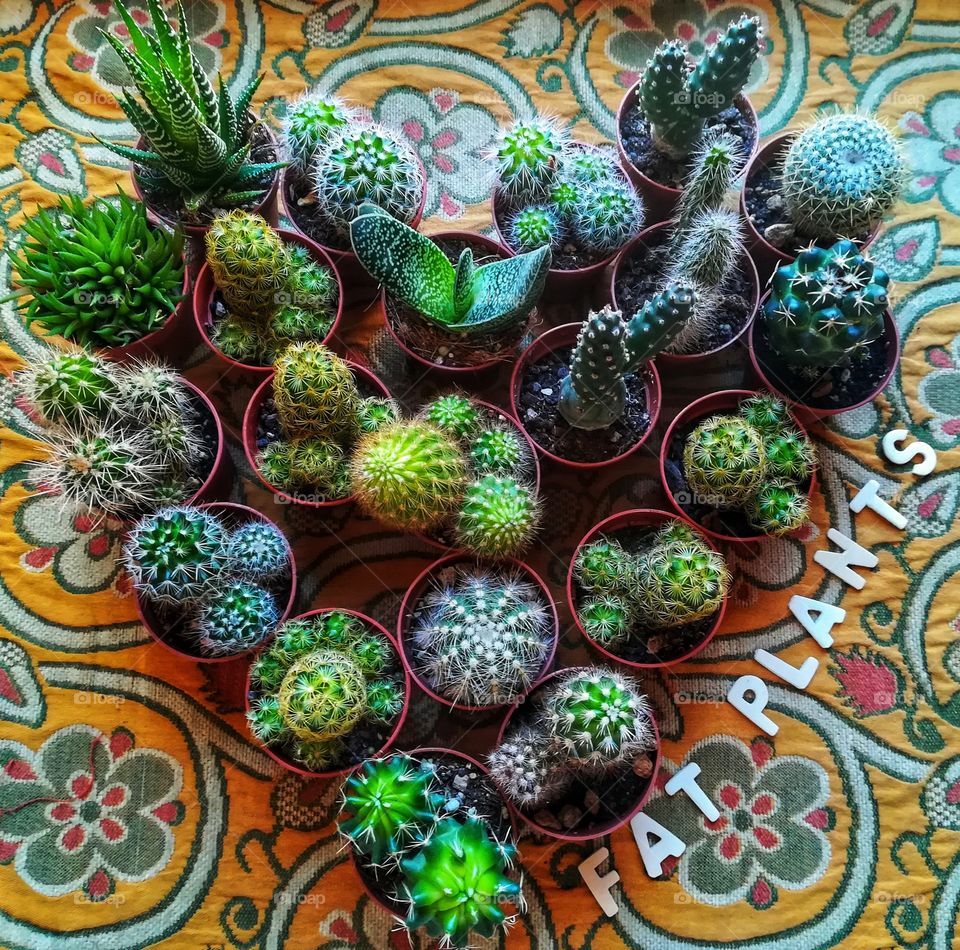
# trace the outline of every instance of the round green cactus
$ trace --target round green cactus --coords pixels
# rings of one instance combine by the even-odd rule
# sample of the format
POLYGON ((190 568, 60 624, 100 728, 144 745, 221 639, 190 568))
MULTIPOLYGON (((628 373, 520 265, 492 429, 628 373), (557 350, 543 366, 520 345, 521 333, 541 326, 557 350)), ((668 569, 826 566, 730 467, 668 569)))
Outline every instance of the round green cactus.
POLYGON ((293 488, 295 483, 292 474, 291 465, 293 453, 293 445, 285 441, 278 441, 267 444, 258 454, 256 461, 258 471, 267 483, 281 490, 289 490, 293 488))
POLYGON ((402 414, 399 406, 393 398, 375 397, 367 397, 362 400, 357 411, 357 426, 360 433, 368 433, 377 431, 384 427, 400 420, 402 414))
POLYGON ((572 235, 576 242, 585 250, 599 257, 606 257, 618 251, 641 231, 644 221, 645 211, 641 196, 625 181, 614 180, 584 187, 572 216, 572 235))
POLYGON ((573 148, 563 158, 561 170, 565 180, 582 184, 596 184, 614 179, 621 175, 615 156, 609 149, 598 147, 582 149, 573 148))
POLYGON ((575 181, 564 179, 557 182, 549 192, 549 203, 562 220, 567 220, 572 215, 580 200, 580 195, 583 185, 575 181))
POLYGON ((286 246, 289 265, 288 290, 292 304, 313 313, 318 324, 324 321, 329 324, 333 318, 339 298, 339 288, 333 272, 330 268, 316 261, 308 249, 300 246, 286 246))
POLYGON ((95 355, 81 351, 48 349, 42 356, 31 361, 25 370, 16 377, 18 387, 47 425, 83 426, 100 421, 114 409, 118 395, 115 367, 95 355))
POLYGON ((206 448, 202 432, 190 416, 173 416, 147 422, 143 430, 150 444, 155 458, 166 472, 179 475, 188 472, 197 465, 204 456, 206 448))
POLYGON ((236 580, 211 592, 202 602, 197 615, 187 634, 194 641, 203 656, 224 656, 243 652, 259 645, 272 633, 280 614, 275 597, 266 590, 246 580, 236 580))
POLYGON ((760 394, 749 397, 741 402, 739 406, 739 414, 766 438, 778 433, 785 427, 792 425, 788 408, 783 400, 767 394, 760 394))
POLYGON ((529 119, 516 121, 511 127, 500 132, 496 147, 497 171, 499 186, 507 197, 519 200, 529 199, 534 200, 547 194, 556 180, 558 168, 569 141, 567 132, 551 120, 540 115, 529 119))
POLYGON ((812 444, 802 433, 791 427, 785 427, 780 431, 765 438, 765 451, 767 462, 767 474, 773 478, 784 478, 799 484, 809 478, 813 470, 815 456, 812 444))
POLYGON ((315 152, 328 141, 333 133, 343 128, 354 119, 353 112, 338 99, 315 90, 305 93, 289 105, 283 124, 283 138, 286 150, 293 164, 300 169, 305 169, 309 164, 315 152))
POLYGON ((528 545, 539 526, 540 514, 538 500, 531 490, 510 477, 487 475, 473 482, 467 487, 458 517, 456 529, 458 544, 480 557, 506 557, 519 553, 528 545))
POLYGON ((271 523, 254 520, 241 525, 233 530, 228 537, 225 550, 230 569, 233 573, 251 580, 279 577, 290 570, 290 553, 283 533, 271 523))
POLYGON ((336 442, 328 438, 308 438, 292 443, 290 459, 290 476, 294 483, 313 488, 327 495, 336 479, 338 473, 346 463, 343 448, 336 442))
POLYGON ((179 373, 160 362, 147 360, 130 362, 118 368, 110 367, 111 372, 116 373, 117 400, 116 409, 125 416, 138 423, 172 419, 181 420, 191 409, 191 400, 188 388, 179 373))
POLYGON ((268 362, 272 351, 272 341, 266 341, 256 325, 243 315, 230 314, 213 324, 210 333, 211 342, 225 355, 238 362, 253 365, 268 362))
POLYGON ((481 414, 479 408, 467 397, 458 393, 451 393, 436 398, 424 408, 423 415, 432 424, 459 439, 469 437, 481 424, 481 414))
POLYGON ((332 324, 332 315, 326 310, 316 310, 288 304, 281 307, 271 318, 269 327, 278 344, 285 344, 301 342, 322 342, 329 334, 332 324))
POLYGON ((547 205, 531 205, 521 209, 512 216, 507 227, 507 240, 511 247, 520 251, 529 251, 547 245, 553 250, 557 249, 566 241, 567 229, 555 210, 547 205))
POLYGON ((783 478, 766 481, 762 483, 746 504, 746 510, 752 524, 766 534, 776 536, 781 536, 794 531, 803 526, 809 519, 809 504, 807 496, 799 491, 795 482, 783 478))
POLYGON ((602 538, 583 546, 578 552, 574 564, 574 575, 580 585, 589 591, 607 594, 627 594, 635 584, 634 560, 624 549, 620 543, 610 539, 602 538))
POLYGON ((334 651, 321 651, 306 656, 294 662, 289 668, 277 692, 280 711, 287 729, 299 738, 310 740, 327 740, 337 738, 349 732, 367 711, 366 682, 361 670, 348 656, 334 651))
POLYGON ((263 695, 254 700, 247 714, 247 718, 252 732, 260 741, 268 745, 273 744, 283 736, 285 725, 277 697, 273 695, 263 695))
POLYGON ((736 507, 747 501, 765 477, 766 465, 763 438, 756 429, 739 416, 715 416, 702 423, 688 435, 684 448, 684 469, 688 483, 700 502, 717 507, 736 507))
POLYGON ((586 599, 577 610, 578 618, 587 636, 600 646, 607 648, 618 646, 628 639, 635 622, 635 611, 630 601, 625 597, 614 594, 600 594, 586 599))
POLYGON ((515 472, 528 456, 528 448, 523 439, 513 427, 494 426, 481 429, 470 442, 469 457, 473 471, 479 474, 488 474, 503 475, 515 472))

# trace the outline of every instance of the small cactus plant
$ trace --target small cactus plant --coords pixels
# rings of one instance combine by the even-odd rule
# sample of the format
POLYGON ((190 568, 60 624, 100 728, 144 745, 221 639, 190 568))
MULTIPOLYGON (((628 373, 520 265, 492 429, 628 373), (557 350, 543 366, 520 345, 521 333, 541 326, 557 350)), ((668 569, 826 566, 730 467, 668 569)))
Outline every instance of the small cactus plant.
POLYGON ((524 462, 528 453, 528 447, 515 429, 497 425, 483 427, 469 443, 469 458, 474 472, 483 475, 487 474, 502 475, 516 472, 524 462))
POLYGON ((332 135, 356 120, 352 110, 337 98, 316 90, 305 92, 289 105, 283 124, 283 138, 288 156, 295 168, 301 171, 307 170, 317 150, 328 142, 332 135))
POLYGON ((739 217, 735 212, 723 210, 705 211, 694 219, 686 232, 675 263, 675 272, 701 288, 718 289, 724 285, 745 248, 739 217))
POLYGON ((251 580, 266 578, 274 578, 287 572, 290 566, 289 548, 282 532, 272 523, 256 521, 251 521, 238 527, 231 532, 226 543, 226 555, 231 571, 241 577, 251 580))
POLYGON ((79 427, 100 421, 114 409, 118 394, 113 368, 94 355, 83 351, 56 350, 51 348, 30 363, 16 378, 18 387, 46 424, 79 427))
POLYGON ((461 439, 470 435, 479 427, 481 418, 479 410, 468 397, 459 393, 452 393, 435 398, 425 409, 423 415, 428 421, 456 438, 461 439))
POLYGON ((202 602, 187 635, 196 645, 202 655, 213 657, 240 653, 258 646, 272 633, 280 614, 275 597, 268 591, 246 580, 236 580, 214 590, 202 602))
POLYGON ((582 547, 578 552, 574 565, 574 573, 577 580, 586 590, 599 593, 624 593, 629 591, 633 584, 632 572, 634 567, 633 560, 620 543, 615 540, 604 538, 592 542, 582 547))
POLYGON ((763 439, 760 433, 740 416, 715 416, 700 424, 688 437, 684 452, 684 468, 691 488, 717 507, 726 506, 734 507, 744 503, 762 482, 765 474, 765 457, 763 439))
POLYGON ((116 409, 137 423, 161 421, 179 417, 190 410, 190 401, 182 377, 173 369, 159 362, 145 360, 128 362, 118 374, 115 367, 108 368, 115 379, 117 391, 116 409))
POLYGON ((706 211, 720 209, 729 190, 743 167, 744 157, 742 146, 733 136, 725 132, 713 132, 699 141, 694 149, 691 169, 679 196, 673 218, 673 240, 677 246, 695 218, 706 211))
POLYGON ((577 609, 578 617, 585 632, 592 641, 605 648, 612 648, 628 639, 636 621, 636 611, 627 597, 614 594, 599 594, 588 599, 577 609))
POLYGON ((538 500, 531 489, 508 476, 485 475, 468 485, 459 511, 456 529, 458 542, 463 547, 481 557, 503 557, 518 554, 529 545, 539 526, 540 513, 538 500))
POLYGON ((764 533, 770 535, 782 535, 795 531, 809 520, 809 503, 807 497, 798 490, 795 481, 784 478, 774 478, 763 482, 747 502, 746 511, 752 523, 764 533))
POLYGON ((529 726, 522 726, 507 736, 488 756, 488 765, 492 779, 508 798, 522 808, 526 809, 538 807, 556 799, 571 783, 573 776, 571 772, 563 768, 554 750, 538 730, 529 726))
POLYGON ((566 237, 567 230, 561 218, 551 207, 543 205, 533 205, 522 208, 514 215, 508 224, 510 246, 524 252, 547 246, 555 251, 562 245, 566 237))
POLYGON ((625 181, 613 180, 583 186, 571 215, 571 229, 576 243, 596 258, 605 258, 615 253, 639 233, 643 226, 645 213, 642 202, 633 187, 625 181))
POLYGON ((399 421, 401 417, 400 407, 393 399, 381 397, 367 397, 361 401, 357 411, 357 427, 360 433, 374 432, 386 426, 399 421))
POLYGON ((499 184, 507 195, 523 199, 546 195, 556 180, 561 160, 569 146, 569 138, 565 130, 552 120, 542 116, 536 116, 530 119, 518 120, 509 128, 501 132, 496 147, 495 154, 499 184))

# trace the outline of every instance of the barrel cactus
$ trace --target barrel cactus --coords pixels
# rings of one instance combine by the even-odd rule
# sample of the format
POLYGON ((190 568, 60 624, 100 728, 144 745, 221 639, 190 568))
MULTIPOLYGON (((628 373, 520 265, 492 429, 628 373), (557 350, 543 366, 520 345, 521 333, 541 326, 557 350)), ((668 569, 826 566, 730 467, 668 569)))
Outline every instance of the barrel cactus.
POLYGON ((239 576, 252 580, 279 577, 290 570, 290 552, 283 533, 272 523, 252 520, 231 531, 226 543, 225 552, 231 571, 239 576))
POLYGON ((684 468, 690 488, 698 495, 701 502, 717 507, 735 507, 747 501, 763 480, 766 469, 764 446, 761 434, 741 417, 735 415, 713 417, 700 424, 687 438, 684 450, 684 468))
POLYGON ((519 251, 528 251, 548 245, 554 252, 564 243, 567 233, 566 226, 558 214, 548 205, 533 205, 522 208, 513 215, 508 225, 508 244, 519 251))
POLYGON ((746 510, 752 524, 765 534, 774 536, 785 535, 797 530, 809 520, 809 503, 806 494, 799 490, 795 481, 784 478, 773 478, 762 483, 746 504, 746 510))
POLYGON ((422 414, 429 422, 458 439, 469 436, 479 427, 481 420, 480 411, 470 398, 460 393, 449 393, 434 399, 425 407, 422 414))
POLYGON ((60 350, 51 348, 31 360, 28 365, 16 378, 17 386, 45 424, 78 427, 99 422, 114 408, 118 394, 115 367, 93 354, 78 350, 60 350))
POLYGON ((226 656, 247 651, 261 644, 272 634, 280 614, 276 599, 270 592, 247 580, 236 580, 214 590, 203 600, 187 633, 188 638, 194 642, 201 655, 209 657, 226 656))
POLYGON ((600 593, 585 600, 577 609, 578 618, 587 636, 595 643, 605 648, 614 648, 628 639, 636 622, 636 611, 631 600, 619 594, 600 593))
POLYGON ((513 125, 500 133, 495 149, 498 182, 507 197, 528 198, 546 195, 556 180, 560 161, 568 146, 569 136, 555 121, 543 116, 529 118, 516 121, 513 125))
POLYGON ((605 258, 615 253, 639 233, 643 226, 645 214, 644 206, 637 192, 626 180, 614 179, 582 187, 571 215, 571 230, 576 243, 585 251, 597 258, 605 258))
POLYGON ((528 447, 521 436, 514 427, 496 424, 481 428, 469 443, 469 460, 474 471, 478 474, 491 474, 500 475, 516 473, 529 456, 528 447))
POLYGON ((528 546, 539 527, 540 511, 538 499, 531 489, 508 476, 485 475, 467 485, 457 518, 456 533, 459 545, 481 557, 503 557, 516 555, 528 546))
POLYGON ((573 778, 572 772, 564 768, 561 760, 539 730, 529 726, 522 726, 509 732, 487 757, 491 778, 507 798, 521 808, 536 808, 555 800, 569 787, 573 778))
POLYGON ((314 89, 303 94, 289 105, 283 123, 283 138, 287 154, 296 169, 303 171, 307 169, 316 151, 327 142, 333 134, 356 120, 353 111, 341 100, 314 89))

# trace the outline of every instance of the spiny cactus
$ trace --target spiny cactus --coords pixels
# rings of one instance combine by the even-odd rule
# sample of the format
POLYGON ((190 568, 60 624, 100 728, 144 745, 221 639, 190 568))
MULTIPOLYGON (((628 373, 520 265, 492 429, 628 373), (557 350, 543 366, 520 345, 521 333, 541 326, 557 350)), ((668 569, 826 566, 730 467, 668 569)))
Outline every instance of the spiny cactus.
POLYGON ((696 217, 707 211, 720 209, 729 190, 743 166, 744 158, 742 146, 735 137, 726 132, 714 131, 704 137, 694 148, 691 169, 678 199, 673 216, 673 239, 675 247, 680 244, 686 231, 696 217))
POLYGON ((796 483, 801 483, 810 477, 814 466, 814 450, 809 440, 799 431, 789 426, 784 426, 778 431, 764 437, 765 452, 768 476, 772 478, 784 478, 796 483))
POLYGON ((776 478, 762 483, 748 501, 745 508, 752 524, 766 534, 776 536, 784 535, 796 530, 809 520, 809 503, 806 495, 800 492, 795 481, 782 478, 776 478))
POLYGON ((752 425, 766 438, 779 433, 783 429, 792 425, 789 412, 786 404, 782 399, 764 394, 758 394, 741 401, 738 408, 739 413, 746 421, 752 425))
POLYGON ((632 558, 617 540, 602 538, 583 546, 578 552, 574 565, 574 575, 577 580, 586 590, 598 593, 628 593, 633 586, 633 575, 634 563, 632 558))
POLYGON ((228 564, 224 544, 226 532, 221 520, 209 511, 187 507, 172 507, 142 518, 133 528, 124 547, 124 564, 138 590, 154 601, 173 605, 199 600, 213 589, 228 564))
POLYGON ((716 507, 737 507, 750 498, 764 478, 766 467, 763 439, 759 432, 739 416, 715 416, 700 424, 687 438, 684 450, 684 470, 691 489, 716 507))
POLYGON ((485 475, 468 485, 458 515, 456 530, 458 544, 480 557, 502 557, 515 555, 528 546, 539 527, 540 513, 538 500, 530 488, 518 483, 514 478, 485 475))
POLYGON ((729 24, 725 31, 692 67, 687 62, 687 47, 679 40, 666 40, 655 52, 645 68, 637 88, 639 103, 650 124, 654 145, 669 155, 680 158, 687 156, 701 134, 705 120, 731 106, 736 95, 741 92, 759 52, 760 28, 759 19, 745 16, 729 24))
POLYGON ((479 427, 481 420, 480 410, 468 397, 457 393, 451 393, 436 398, 424 408, 423 415, 429 422, 459 439, 470 436, 479 427))
POLYGON ((144 428, 156 460, 167 473, 181 475, 189 472, 191 468, 197 465, 207 451, 202 434, 192 418, 191 415, 174 415, 147 422, 144 428))
POLYGON ((250 580, 275 578, 290 571, 290 554, 287 543, 282 532, 271 523, 252 520, 234 529, 227 539, 225 551, 231 572, 250 580))
POLYGON ((571 217, 572 233, 577 244, 585 250, 599 257, 606 257, 616 252, 640 232, 644 224, 645 211, 641 198, 631 185, 625 181, 613 180, 582 187, 571 217))
POLYGON ((131 361, 120 367, 110 367, 110 373, 114 376, 118 395, 116 409, 138 424, 146 422, 179 419, 191 410, 191 397, 182 377, 173 369, 155 360, 131 361))
POLYGON ((574 182, 581 185, 602 183, 617 178, 620 174, 615 155, 610 149, 598 145, 588 148, 572 148, 564 154, 561 165, 561 175, 567 182, 574 182))
POLYGON ((566 226, 554 210, 547 205, 532 205, 521 209, 513 215, 508 225, 508 241, 511 247, 521 251, 530 251, 543 246, 548 246, 555 251, 564 243, 567 233, 566 226))
POLYGON ((542 116, 536 116, 530 119, 518 120, 510 127, 500 132, 496 147, 497 174, 499 186, 507 197, 530 198, 546 195, 556 180, 559 163, 568 145, 568 133, 554 121, 542 116))
POLYGON ((804 129, 791 141, 783 163, 781 190, 789 217, 802 235, 820 240, 860 237, 872 230, 899 199, 907 179, 907 168, 899 143, 892 133, 871 115, 836 113, 819 119, 804 129))
POLYGON ((414 855, 401 861, 404 891, 411 902, 406 921, 407 928, 424 927, 430 936, 441 938, 445 946, 461 948, 467 946, 472 934, 489 938, 511 921, 503 907, 509 902, 521 904, 520 883, 506 875, 516 851, 514 846, 492 839, 485 822, 470 816, 463 823, 451 818, 441 822, 425 846, 414 855))
POLYGON ((739 218, 736 212, 722 210, 705 211, 693 219, 678 250, 674 266, 677 273, 696 285, 707 288, 721 288, 743 254, 745 247, 739 218))
POLYGON ((451 580, 436 584, 416 608, 410 634, 416 650, 416 671, 434 691, 452 701, 474 706, 498 705, 513 701, 528 688, 541 672, 550 646, 551 634, 551 615, 538 588, 516 572, 470 571, 460 570, 451 580))
POLYGON ((266 360, 269 356, 269 347, 265 347, 261 332, 256 324, 237 314, 229 314, 222 319, 215 322, 210 330, 210 339, 217 348, 228 357, 241 363, 253 364, 260 360, 266 360))
POLYGON ((258 453, 256 461, 258 471, 269 484, 285 490, 293 486, 294 481, 292 477, 291 462, 293 451, 293 445, 286 441, 275 441, 267 445, 258 453))
POLYGON ((339 472, 345 464, 345 457, 343 449, 338 443, 326 438, 307 438, 294 443, 291 447, 290 462, 290 476, 293 483, 329 490, 335 481, 339 472))
POLYGON ((284 344, 323 340, 328 334, 334 317, 328 312, 320 312, 291 305, 284 305, 270 318, 269 329, 279 344, 284 344))
POLYGON ((673 348, 677 339, 699 322, 698 318, 704 309, 700 296, 689 282, 681 280, 668 283, 662 290, 645 302, 638 312, 627 322, 623 345, 625 350, 627 371, 634 371, 659 353, 673 348))
POLYGON ((338 299, 338 287, 333 271, 313 258, 308 248, 298 245, 287 245, 286 250, 290 272, 288 284, 288 290, 295 306, 331 316, 338 299))
POLYGON ((456 442, 439 429, 427 423, 397 422, 360 438, 351 460, 351 485, 361 508, 390 526, 415 531, 429 530, 455 510, 465 487, 466 465, 462 452, 456 442))
POLYGON ((47 425, 84 426, 101 421, 115 406, 118 393, 114 367, 92 354, 81 351, 57 350, 51 348, 32 360, 16 379, 18 387, 47 425))
POLYGON ((523 439, 513 427, 495 425, 482 428, 470 442, 469 458, 473 471, 481 475, 486 474, 502 475, 515 473, 528 456, 528 448, 523 439))
POLYGON ((851 241, 841 240, 828 249, 813 246, 801 252, 791 264, 778 268, 771 282, 771 292, 763 308, 764 326, 772 346, 788 363, 797 365, 830 366, 858 355, 883 334, 885 312, 889 305, 889 276, 884 270, 865 257, 851 241))
POLYGON ((593 641, 603 647, 608 648, 618 645, 627 639, 636 620, 636 613, 630 601, 625 597, 612 594, 599 594, 584 601, 577 611, 578 618, 587 636, 593 641))
POLYGON ((196 644, 202 655, 214 657, 240 653, 259 645, 271 634, 279 618, 280 612, 274 596, 262 587, 245 580, 237 580, 211 592, 200 605, 197 615, 187 634, 196 644))
POLYGON ((401 411, 399 406, 393 398, 373 397, 367 397, 362 400, 357 411, 357 426, 360 433, 367 433, 374 432, 386 426, 399 421, 401 417, 401 411))
POLYGON ((366 760, 360 768, 347 779, 343 791, 343 805, 337 828, 355 850, 376 867, 395 861, 425 840, 434 827, 442 804, 442 796, 431 790, 431 774, 420 768, 419 763, 405 755, 394 755, 389 758, 366 760))
POLYGON ((283 135, 287 154, 296 168, 305 170, 318 149, 327 143, 332 134, 355 120, 354 112, 337 98, 315 90, 306 92, 289 105, 283 124, 283 135))
POLYGON ((280 711, 287 729, 300 738, 315 740, 325 740, 337 738, 349 732, 364 715, 367 709, 365 677, 352 658, 333 651, 320 651, 296 660, 288 670, 277 694, 280 711))
POLYGON ((489 776, 507 798, 522 809, 536 808, 555 800, 569 787, 573 777, 572 773, 564 768, 556 752, 544 738, 540 731, 529 726, 522 726, 507 734, 498 746, 493 749, 488 757, 489 776))

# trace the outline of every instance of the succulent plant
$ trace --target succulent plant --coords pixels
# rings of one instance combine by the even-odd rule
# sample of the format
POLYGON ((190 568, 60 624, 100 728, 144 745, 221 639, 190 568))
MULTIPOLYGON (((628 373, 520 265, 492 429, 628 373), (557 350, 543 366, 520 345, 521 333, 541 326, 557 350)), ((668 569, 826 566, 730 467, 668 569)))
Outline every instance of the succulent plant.
POLYGON ((363 855, 375 866, 381 866, 390 861, 395 861, 425 840, 434 827, 443 798, 431 789, 431 774, 421 768, 419 763, 405 755, 394 755, 389 758, 369 759, 346 780, 342 794, 343 804, 337 828, 359 855, 363 855))
POLYGON ((401 419, 401 409, 393 398, 375 397, 368 397, 362 399, 357 411, 357 427, 360 433, 367 433, 374 432, 401 419))
POLYGON ((335 651, 317 651, 295 660, 288 669, 277 694, 280 711, 287 729, 300 738, 321 741, 339 738, 351 730, 367 711, 366 688, 365 678, 353 658, 335 651))
POLYGON ((343 449, 337 442, 326 438, 308 438, 292 443, 290 458, 290 476, 293 483, 325 489, 329 492, 336 480, 338 474, 345 464, 345 457, 343 449))
POLYGON ((806 495, 798 489, 796 481, 783 478, 774 478, 762 483, 748 501, 745 509, 752 524, 766 534, 776 536, 784 535, 796 530, 809 520, 809 503, 806 495))
POLYGON ((545 246, 556 252, 566 239, 567 228, 558 214, 548 205, 532 205, 522 208, 513 215, 508 225, 508 243, 515 249, 526 252, 545 246))
POLYGON ((279 345, 302 342, 319 341, 327 337, 333 321, 332 315, 327 312, 319 312, 292 305, 284 305, 274 313, 270 320, 269 329, 279 345))
POLYGON ((484 475, 468 485, 458 515, 456 531, 458 544, 480 557, 503 557, 515 555, 528 546, 539 527, 540 513, 538 500, 532 490, 509 476, 484 475))
POLYGON ((415 668, 432 690, 454 702, 475 706, 501 705, 516 700, 542 672, 551 642, 551 615, 538 588, 517 573, 461 569, 451 578, 436 583, 415 609, 410 636, 415 648, 415 668))
POLYGON ((641 198, 632 186, 624 180, 613 179, 608 181, 583 186, 571 216, 571 227, 574 240, 583 249, 596 257, 607 257, 620 249, 641 231, 644 222, 645 210, 641 198))
POLYGON ((463 249, 455 267, 430 239, 374 207, 364 206, 349 227, 353 249, 368 274, 385 288, 388 294, 426 319, 452 333, 471 335, 506 332, 520 328, 526 322, 542 291, 550 265, 551 255, 548 246, 476 267, 470 248, 463 249))
POLYGON ((430 423, 398 422, 366 435, 359 440, 351 460, 351 485, 361 508, 389 526, 416 531, 428 530, 448 516, 457 508, 465 487, 466 466, 462 451, 452 438, 430 423))
POLYGON ((199 463, 207 451, 201 432, 190 414, 172 415, 147 422, 144 426, 154 457, 163 470, 170 475, 186 476, 194 465, 199 463))
POLYGON ((825 367, 855 357, 881 337, 884 327, 884 316, 889 304, 889 276, 884 270, 865 257, 851 241, 841 240, 828 249, 813 246, 801 252, 792 263, 778 268, 771 282, 771 292, 762 310, 764 325, 772 347, 789 364, 804 366, 825 367))
POLYGON ((471 817, 462 822, 450 818, 440 822, 427 843, 412 856, 401 860, 404 891, 411 904, 405 921, 408 928, 424 927, 430 936, 441 938, 445 946, 464 948, 473 934, 489 938, 510 921, 503 907, 509 902, 521 904, 520 883, 506 875, 516 851, 514 846, 491 838, 487 824, 478 818, 471 817))
POLYGON ((784 426, 778 431, 764 438, 768 477, 774 478, 784 478, 796 483, 802 483, 811 476, 814 465, 814 452, 811 444, 804 434, 789 426, 784 426))
POLYGON ((563 157, 561 165, 561 175, 565 181, 582 185, 603 183, 621 176, 615 154, 609 147, 592 146, 586 149, 571 148, 563 157))
POLYGON ((780 433, 783 428, 792 426, 791 418, 786 403, 781 399, 763 393, 750 397, 740 402, 738 409, 740 415, 766 438, 780 433))
POLYGON ((468 397, 459 393, 451 393, 436 398, 424 408, 423 415, 429 422, 451 435, 459 439, 470 436, 481 424, 480 410, 468 397))
POLYGON ((636 621, 636 612, 629 598, 616 594, 600 594, 588 598, 578 607, 577 614, 584 631, 591 640, 605 648, 613 647, 627 640, 636 621))
POLYGON ((267 444, 258 454, 256 459, 257 469, 268 483, 281 489, 286 490, 293 487, 294 483, 291 466, 293 446, 290 442, 280 440, 267 444))
POLYGON ((516 473, 528 457, 528 447, 514 427, 494 424, 481 429, 471 440, 469 446, 469 461, 474 472, 483 475, 487 474, 502 475, 516 473))
POLYGON ((736 138, 727 132, 710 131, 693 148, 691 168, 677 201, 673 216, 673 242, 675 247, 679 246, 687 230, 698 216, 705 212, 721 209, 727 194, 743 167, 744 157, 742 146, 736 138))
POLYGON ((317 90, 304 93, 289 105, 283 124, 283 136, 287 154, 293 165, 300 170, 306 170, 317 150, 328 142, 331 136, 356 120, 353 111, 337 98, 323 93, 317 90))
POLYGON ((256 324, 241 316, 231 313, 214 323, 210 332, 210 339, 221 352, 237 362, 251 364, 269 358, 269 350, 265 347, 262 332, 256 324))
POLYGON ((259 645, 272 633, 280 614, 275 597, 265 589, 246 580, 236 580, 214 590, 202 601, 195 619, 187 634, 204 656, 224 656, 243 652, 259 645))
POLYGON ((117 391, 116 409, 138 425, 145 423, 181 419, 192 410, 190 393, 181 375, 169 366, 154 360, 133 360, 120 367, 100 365, 114 377, 117 391))
POLYGON ((518 120, 509 128, 501 131, 496 146, 496 157, 498 182, 505 195, 520 198, 534 198, 546 195, 557 178, 559 164, 568 146, 568 134, 556 122, 543 116, 535 116, 528 119, 518 120))
POLYGON ((230 533, 226 543, 225 552, 231 571, 241 577, 251 580, 275 578, 290 571, 290 552, 283 533, 272 523, 253 520, 239 526, 230 533))
POLYGON ((83 351, 50 349, 33 360, 16 378, 17 386, 47 425, 63 425, 80 428, 100 422, 114 409, 118 395, 118 388, 111 365, 94 355, 83 351))
POLYGON ((697 322, 704 309, 699 294, 689 282, 682 280, 669 282, 662 290, 648 300, 627 323, 624 341, 628 371, 635 371, 641 364, 662 352, 673 348, 676 340, 697 322))
POLYGON ((164 192, 178 195, 188 211, 194 212, 205 204, 226 207, 241 205, 261 197, 282 162, 256 163, 249 161, 253 126, 246 111, 260 82, 260 75, 245 85, 236 99, 231 96, 221 76, 215 92, 193 51, 182 7, 178 2, 179 30, 174 29, 160 0, 148 0, 149 33, 144 30, 119 0, 113 2, 125 28, 125 38, 114 32, 102 33, 121 61, 139 95, 139 100, 124 92, 118 97, 122 110, 146 142, 143 149, 97 140, 115 153, 139 166, 144 183, 164 192))
POLYGON ((159 329, 176 307, 182 295, 184 276, 181 234, 150 226, 145 207, 121 193, 115 200, 97 200, 86 206, 77 196, 61 197, 57 208, 40 210, 21 225, 25 239, 12 258, 18 304, 28 327, 38 322, 47 336, 59 335, 80 346, 113 347, 129 344, 159 329))
POLYGON ((715 416, 701 423, 687 438, 684 450, 684 468, 690 488, 716 507, 736 507, 746 502, 762 482, 766 471, 766 463, 763 439, 760 433, 740 416, 715 416))
POLYGON ((555 800, 571 783, 574 774, 563 767, 564 763, 539 730, 528 726, 522 726, 509 732, 487 757, 490 777, 507 798, 523 809, 535 808, 555 800))
POLYGON ((287 257, 290 270, 288 285, 288 292, 295 307, 315 313, 315 318, 322 316, 331 317, 338 301, 339 290, 335 276, 331 269, 313 258, 310 250, 301 245, 292 244, 286 246, 287 257))
POLYGON ((731 106, 736 95, 741 92, 759 52, 760 28, 759 18, 743 16, 731 24, 692 66, 688 61, 688 50, 680 40, 668 40, 661 44, 646 65, 637 88, 639 103, 650 124, 654 143, 662 152, 681 159, 689 154, 701 135, 705 120, 731 106))
POLYGON ((673 272, 701 288, 718 289, 722 287, 744 252, 745 248, 739 217, 735 212, 724 210, 705 211, 693 219, 678 250, 673 272))
POLYGON ((574 575, 580 585, 589 591, 601 593, 627 594, 635 585, 633 578, 634 561, 618 541, 605 538, 601 538, 583 546, 578 552, 574 564, 574 575))
POLYGON ((781 191, 789 217, 801 235, 819 240, 860 237, 871 231, 899 199, 907 178, 907 167, 898 141, 886 127, 869 115, 841 112, 822 117, 803 129, 790 143, 783 163, 781 191))

